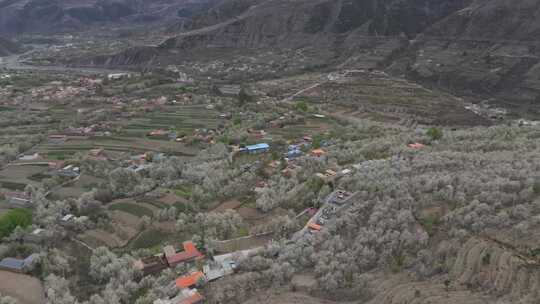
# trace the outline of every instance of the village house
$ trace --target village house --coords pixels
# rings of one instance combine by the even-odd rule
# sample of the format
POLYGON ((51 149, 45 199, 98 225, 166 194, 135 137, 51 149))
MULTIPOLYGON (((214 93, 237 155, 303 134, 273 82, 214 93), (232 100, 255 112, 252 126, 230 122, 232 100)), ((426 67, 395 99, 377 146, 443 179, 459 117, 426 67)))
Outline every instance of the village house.
POLYGON ((0 270, 5 270, 14 272, 19 273, 23 273, 28 266, 32 265, 33 261, 37 258, 37 254, 33 254, 24 259, 20 259, 8 257, 1 260, 0 263, 0 270))
POLYGON ((100 148, 96 148, 98 149, 92 149, 88 152, 87 159, 95 160, 100 161, 104 161, 108 160, 108 157, 105 155, 104 150, 105 149, 100 148))
POLYGON ((4 193, 4 196, 10 208, 29 208, 33 207, 32 199, 30 194, 23 192, 19 192, 15 191, 13 192, 8 192, 4 193))
POLYGON ((65 165, 65 161, 60 160, 56 160, 54 161, 49 161, 48 164, 49 169, 56 170, 63 168, 65 165))
POLYGON ((352 193, 347 191, 341 190, 336 190, 328 196, 327 201, 328 203, 340 206, 344 205, 350 201, 355 195, 357 193, 352 193))
POLYGON ((195 289, 187 289, 187 288, 181 290, 178 295, 171 299, 159 299, 154 301, 153 304, 194 304, 201 303, 204 299, 204 297, 195 289))
POLYGON ((408 147, 411 148, 416 149, 420 149, 425 147, 425 145, 420 143, 411 143, 413 144, 408 144, 408 147))
POLYGON ((73 221, 75 219, 75 215, 71 214, 68 214, 66 215, 61 218, 61 222, 63 222, 67 223, 73 221))
POLYGON ((147 257, 138 260, 134 262, 134 267, 142 272, 144 276, 160 272, 168 267, 167 262, 163 254, 147 257))
POLYGON ((235 97, 239 96, 239 95, 241 91, 241 86, 239 85, 224 85, 220 87, 219 86, 218 91, 219 93, 224 96, 235 97))
POLYGON ((315 175, 326 182, 331 182, 335 180, 338 176, 338 173, 330 169, 326 169, 324 173, 316 173, 315 175))
POLYGON ((311 222, 308 224, 308 228, 310 232, 319 232, 322 228, 322 226, 318 224, 311 222))
POLYGON ((204 273, 200 271, 196 271, 186 275, 184 275, 176 279, 176 286, 180 289, 184 289, 192 287, 200 284, 206 282, 206 279, 204 273))
POLYGON ((41 158, 40 154, 36 152, 37 153, 27 155, 23 154, 22 154, 18 156, 18 160, 23 161, 31 161, 36 160, 41 158))
POLYGON ((148 134, 148 136, 153 137, 164 137, 168 136, 169 132, 165 130, 161 129, 157 129, 157 130, 150 131, 148 134))
POLYGON ((68 138, 66 135, 49 135, 48 138, 48 143, 51 144, 62 144, 66 142, 68 138))
POLYGON ((147 164, 142 163, 144 164, 134 164, 127 167, 127 169, 133 172, 137 173, 141 173, 143 172, 151 166, 147 164))
POLYGON ((194 261, 203 257, 203 254, 195 247, 194 243, 190 241, 183 242, 183 247, 184 251, 178 252, 170 251, 170 248, 165 254, 166 259, 169 267, 174 267, 177 265, 182 263, 194 261))
POLYGON ((29 234, 25 235, 24 240, 31 243, 40 243, 44 242, 45 238, 46 230, 41 228, 38 228, 34 230, 29 234))
POLYGON ((80 175, 80 171, 79 167, 76 167, 72 165, 68 165, 60 169, 56 170, 51 173, 53 175, 64 177, 73 178, 77 177, 80 175))
POLYGON ((286 153, 286 157, 289 159, 294 159, 292 158, 300 157, 303 153, 301 149, 303 147, 300 145, 289 145, 288 148, 288 152, 286 153))
POLYGON ((131 74, 127 73, 112 73, 107 75, 108 80, 118 80, 126 78, 131 78, 131 74))
POLYGON ((212 262, 207 264, 203 266, 203 272, 208 282, 216 280, 225 276, 233 274, 237 264, 233 261, 224 261, 222 262, 212 262))
POLYGON ((261 153, 268 152, 270 148, 269 144, 265 143, 258 143, 260 144, 250 145, 249 145, 243 148, 240 148, 240 152, 247 152, 251 154, 261 153))
POLYGON ((311 151, 310 154, 315 157, 322 157, 326 155, 326 151, 322 149, 315 149, 311 151))
POLYGON ((80 127, 76 128, 72 127, 67 128, 64 132, 65 135, 72 136, 93 136, 95 132, 94 131, 95 126, 90 126, 86 127, 80 127))

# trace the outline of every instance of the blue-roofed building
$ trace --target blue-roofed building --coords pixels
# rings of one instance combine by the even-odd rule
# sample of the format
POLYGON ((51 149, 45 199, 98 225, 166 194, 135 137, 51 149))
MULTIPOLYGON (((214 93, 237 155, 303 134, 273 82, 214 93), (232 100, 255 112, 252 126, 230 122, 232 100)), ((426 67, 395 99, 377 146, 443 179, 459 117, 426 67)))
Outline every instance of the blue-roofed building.
POLYGON ((2 259, 0 262, 0 270, 6 270, 16 272, 23 272, 25 267, 31 265, 31 264, 37 256, 36 254, 33 254, 24 259, 10 258, 10 257, 2 259))
POLYGON ((261 153, 266 152, 268 151, 270 147, 269 144, 265 143, 258 143, 260 144, 250 145, 249 145, 244 148, 240 150, 242 151, 246 151, 249 153, 261 153))
POLYGON ((22 260, 14 258, 4 258, 4 259, 0 261, 0 269, 8 270, 18 272, 22 272, 24 265, 24 260, 22 260))
POLYGON ((298 157, 302 155, 302 151, 298 149, 294 150, 289 150, 286 155, 288 156, 286 157, 290 159, 298 157))

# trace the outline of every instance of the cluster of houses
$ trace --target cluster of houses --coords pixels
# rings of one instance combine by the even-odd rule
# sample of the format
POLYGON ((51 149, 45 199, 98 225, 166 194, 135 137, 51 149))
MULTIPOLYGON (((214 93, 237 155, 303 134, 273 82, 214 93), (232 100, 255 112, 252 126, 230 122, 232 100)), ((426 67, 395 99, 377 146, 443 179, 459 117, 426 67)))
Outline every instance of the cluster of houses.
POLYGON ((3 193, 9 207, 12 208, 32 208, 33 206, 31 194, 23 191, 13 191, 11 192, 7 192, 3 193))
MULTIPOLYGON (((201 269, 194 270, 177 278, 175 284, 178 290, 178 294, 174 298, 156 300, 153 304, 192 304, 202 302, 204 298, 196 288, 204 284, 221 278, 225 276, 233 274, 236 268, 236 259, 240 257, 246 257, 252 250, 246 250, 238 252, 215 256, 210 260, 205 261, 201 269)), ((192 241, 187 241, 183 243, 183 250, 177 252, 173 246, 165 246, 162 253, 156 255, 143 258, 135 261, 135 268, 139 269, 145 275, 155 274, 167 268, 176 266, 182 264, 187 264, 193 266, 202 262, 206 258, 196 247, 192 241)))
POLYGON ((353 193, 343 190, 336 190, 327 196, 326 200, 322 208, 318 210, 315 214, 308 222, 306 226, 308 230, 307 231, 311 233, 315 233, 321 230, 324 225, 336 214, 336 212, 348 205, 355 198, 358 193, 353 193))
POLYGON ((138 173, 143 172, 149 168, 151 162, 156 162, 164 159, 168 156, 164 153, 144 152, 146 153, 135 155, 130 157, 126 164, 128 170, 138 173))
POLYGON ((176 140, 177 136, 177 133, 173 131, 170 131, 162 129, 158 129, 148 132, 147 135, 148 137, 162 139, 176 140))
POLYGON ((85 127, 70 127, 66 129, 60 134, 52 134, 48 136, 48 143, 56 145, 63 144, 71 137, 78 137, 76 138, 85 137, 83 138, 98 136, 110 136, 112 132, 108 131, 111 125, 105 124, 96 124, 85 127))

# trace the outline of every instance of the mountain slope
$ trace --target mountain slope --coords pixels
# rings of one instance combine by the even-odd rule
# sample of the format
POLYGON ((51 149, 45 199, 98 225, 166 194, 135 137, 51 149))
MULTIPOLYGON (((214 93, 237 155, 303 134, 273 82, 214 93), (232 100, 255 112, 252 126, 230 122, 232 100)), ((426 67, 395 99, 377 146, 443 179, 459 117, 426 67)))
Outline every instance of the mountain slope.
POLYGON ((8 39, 1 37, 0 38, 0 56, 5 56, 21 52, 22 50, 21 46, 15 42, 12 41, 8 39))
MULTIPOLYGON (((461 94, 495 98, 506 106, 534 114, 540 100, 540 41, 537 37, 540 30, 540 3, 536 0, 513 1, 507 0, 479 0, 437 1, 417 0, 408 1, 390 0, 224 0, 204 14, 194 17, 190 30, 171 33, 168 39, 157 47, 135 48, 113 56, 78 60, 77 64, 120 66, 146 65, 150 68, 190 62, 205 62, 214 66, 216 62, 226 62, 238 66, 261 65, 265 75, 257 75, 257 71, 229 77, 231 79, 277 76, 284 72, 291 73, 323 68, 346 69, 379 68, 397 75, 404 75, 411 80, 444 88, 461 94)), ((224 78, 229 76, 223 69, 224 78)), ((232 67, 226 64, 228 72, 232 67)))
POLYGON ((477 1, 428 28, 423 33, 401 58, 393 63, 392 69, 397 68, 414 80, 428 82, 462 92, 494 96, 506 101, 507 105, 514 107, 529 107, 532 103, 536 105, 540 95, 540 40, 537 36, 540 32, 540 2, 531 0, 520 1, 496 0, 477 1))
POLYGON ((201 60, 221 59, 232 52, 251 52, 255 50, 274 50, 278 52, 286 52, 290 50, 302 50, 306 57, 314 62, 313 66, 337 64, 354 55, 369 54, 370 60, 361 62, 363 67, 370 67, 401 47, 405 37, 413 37, 425 27, 459 9, 470 1, 465 0, 453 1, 451 6, 447 1, 439 0, 435 1, 417 0, 405 4, 398 0, 379 0, 375 1, 357 0, 232 0, 225 0, 201 16, 194 18, 192 30, 175 34, 156 48, 158 54, 149 57, 147 48, 133 50, 107 58, 96 58, 91 64, 124 65, 141 64, 164 65, 185 60, 188 55, 203 55, 201 60), (150 59, 146 61, 136 61, 130 54, 138 58, 150 59))
POLYGON ((156 1, 122 0, 101 1, 97 0, 84 0, 80 1, 68 0, 2 0, 0 4, 0 34, 11 35, 29 32, 55 32, 78 29, 96 23, 130 23, 163 22, 188 18, 212 4, 216 0, 160 0, 156 1))

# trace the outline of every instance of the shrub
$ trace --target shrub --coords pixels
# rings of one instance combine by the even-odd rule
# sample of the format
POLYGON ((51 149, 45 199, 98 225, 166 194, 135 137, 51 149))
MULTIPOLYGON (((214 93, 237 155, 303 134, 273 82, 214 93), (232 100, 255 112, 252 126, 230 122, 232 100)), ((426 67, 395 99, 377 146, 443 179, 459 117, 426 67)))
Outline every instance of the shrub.
POLYGON ((8 212, 0 218, 0 238, 6 237, 10 235, 18 226, 24 228, 28 226, 32 223, 32 212, 27 209, 13 209, 8 212))
POLYGON ((443 132, 441 129, 434 127, 427 129, 426 135, 430 137, 433 140, 440 140, 443 136, 443 132))
POLYGON ((298 101, 295 106, 295 109, 302 112, 307 112, 309 109, 308 104, 304 101, 298 101))

